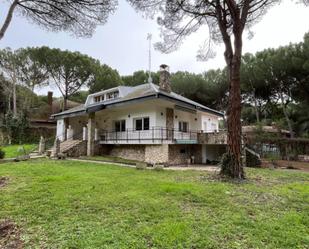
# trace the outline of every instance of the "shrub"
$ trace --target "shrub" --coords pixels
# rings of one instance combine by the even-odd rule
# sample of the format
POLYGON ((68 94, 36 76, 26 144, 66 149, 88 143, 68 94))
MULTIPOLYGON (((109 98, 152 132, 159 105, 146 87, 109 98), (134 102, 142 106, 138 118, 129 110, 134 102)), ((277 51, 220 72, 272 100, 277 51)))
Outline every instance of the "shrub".
POLYGON ((221 168, 221 174, 226 175, 227 175, 231 176, 232 174, 232 173, 231 169, 230 164, 232 160, 232 158, 230 154, 228 153, 224 153, 222 156, 220 164, 221 168))
POLYGON ((260 168, 261 166, 261 161, 259 157, 253 154, 248 151, 246 151, 246 167, 251 167, 260 168))
POLYGON ((136 162, 136 169, 139 170, 143 170, 147 168, 147 164, 142 162, 138 162, 137 164, 136 162))
POLYGON ((0 150, 0 159, 3 159, 5 157, 5 153, 2 149, 1 147, 0 150))

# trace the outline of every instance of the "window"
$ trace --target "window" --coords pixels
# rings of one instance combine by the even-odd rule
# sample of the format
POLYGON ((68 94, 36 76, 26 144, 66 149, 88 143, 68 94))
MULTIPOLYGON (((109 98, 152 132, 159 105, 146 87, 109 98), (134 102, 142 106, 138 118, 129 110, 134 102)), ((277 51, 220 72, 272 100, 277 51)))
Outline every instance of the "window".
POLYGON ((217 125, 215 123, 211 123, 211 130, 213 131, 217 131, 217 125))
POLYGON ((149 117, 145 117, 143 118, 139 118, 134 120, 135 130, 149 130, 150 128, 150 122, 149 117))
POLYGON ((94 98, 94 102, 99 102, 104 101, 104 95, 98 95, 100 96, 95 96, 94 98))
POLYGON ((121 132, 126 130, 126 124, 125 120, 117 120, 119 121, 115 121, 115 131, 117 132, 121 132))
POLYGON ((136 119, 135 122, 135 130, 143 130, 143 119, 136 119))
POLYGON ((181 121, 179 123, 179 131, 184 132, 188 132, 188 125, 189 127, 188 122, 185 122, 181 121))
POLYGON ((109 99, 113 99, 119 97, 119 91, 113 91, 115 92, 110 92, 106 94, 106 98, 109 99))

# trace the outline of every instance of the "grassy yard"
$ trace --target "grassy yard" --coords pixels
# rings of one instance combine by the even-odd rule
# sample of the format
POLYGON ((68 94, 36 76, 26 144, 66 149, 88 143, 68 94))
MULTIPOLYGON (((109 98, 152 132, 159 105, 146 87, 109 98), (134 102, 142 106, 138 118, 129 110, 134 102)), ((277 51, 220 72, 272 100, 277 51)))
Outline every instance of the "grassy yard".
POLYGON ((23 151, 20 149, 24 148, 26 152, 27 153, 35 149, 38 146, 35 144, 24 144, 22 145, 9 145, 1 147, 2 149, 5 153, 5 158, 14 158, 18 156, 23 154, 23 151))
POLYGON ((290 171, 258 169, 247 169, 248 180, 241 183, 220 180, 212 173, 194 171, 166 171, 138 170, 118 166, 64 161, 37 160, 24 162, 0 164, 0 176, 8 178, 7 186, 0 187, 0 220, 12 219, 20 229, 21 237, 26 248, 173 248, 217 248, 221 249, 244 248, 261 248, 266 249, 285 248, 309 248, 309 173, 298 171, 290 171))
POLYGON ((122 158, 116 157, 106 155, 104 156, 81 156, 80 159, 91 160, 98 161, 111 162, 115 163, 119 163, 135 165, 140 161, 135 160, 131 160, 122 158))

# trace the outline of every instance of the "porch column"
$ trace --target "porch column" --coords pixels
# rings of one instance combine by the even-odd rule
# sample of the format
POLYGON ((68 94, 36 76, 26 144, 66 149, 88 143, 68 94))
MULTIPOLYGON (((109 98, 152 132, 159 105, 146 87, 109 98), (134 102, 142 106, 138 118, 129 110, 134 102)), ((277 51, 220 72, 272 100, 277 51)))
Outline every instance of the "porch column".
POLYGON ((94 138, 95 120, 95 113, 90 113, 88 117, 88 128, 87 126, 88 133, 87 150, 87 156, 93 156, 94 154, 94 138))
POLYGON ((206 155, 207 151, 207 148, 205 144, 203 144, 202 147, 202 163, 205 164, 206 164, 207 160, 207 153, 206 155))
POLYGON ((67 129, 69 125, 69 118, 64 118, 64 140, 67 140, 67 129))
POLYGON ((94 130, 95 134, 94 132, 94 140, 97 141, 99 140, 98 131, 98 130, 96 127, 94 130))
POLYGON ((73 140, 73 130, 71 126, 72 125, 69 125, 67 131, 67 137, 66 135, 67 139, 68 140, 73 140))
POLYGON ((88 136, 88 134, 87 127, 83 127, 83 141, 86 141, 88 136))

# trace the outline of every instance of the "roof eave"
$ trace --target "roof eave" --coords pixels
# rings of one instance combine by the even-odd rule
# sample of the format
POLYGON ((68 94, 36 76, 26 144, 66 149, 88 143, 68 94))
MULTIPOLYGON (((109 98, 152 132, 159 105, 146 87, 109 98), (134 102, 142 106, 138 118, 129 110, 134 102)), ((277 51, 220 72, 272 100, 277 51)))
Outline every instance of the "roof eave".
POLYGON ((172 96, 170 96, 166 94, 160 92, 159 94, 158 92, 158 98, 168 99, 169 100, 173 100, 173 102, 182 103, 180 104, 184 105, 189 108, 192 107, 197 110, 202 111, 216 115, 222 117, 224 117, 224 114, 218 111, 210 109, 211 108, 204 108, 200 106, 195 105, 187 102, 183 100, 178 99, 172 96))

